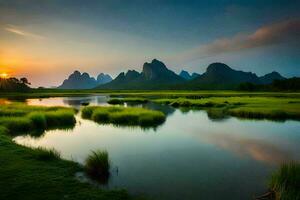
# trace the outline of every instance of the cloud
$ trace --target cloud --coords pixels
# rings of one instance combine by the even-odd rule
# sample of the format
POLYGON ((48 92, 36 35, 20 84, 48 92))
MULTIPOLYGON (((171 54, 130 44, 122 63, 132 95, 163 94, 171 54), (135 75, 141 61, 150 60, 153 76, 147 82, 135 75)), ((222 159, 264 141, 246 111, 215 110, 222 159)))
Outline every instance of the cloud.
POLYGON ((31 38, 38 39, 45 39, 45 37, 40 35, 29 32, 22 30, 21 29, 17 27, 12 25, 8 25, 7 27, 4 27, 4 31, 5 30, 9 32, 13 33, 17 35, 31 38))
POLYGON ((219 54, 234 52, 256 48, 278 44, 293 41, 300 42, 300 19, 292 19, 290 20, 283 21, 265 26, 258 29, 252 33, 248 34, 238 34, 230 38, 224 38, 218 39, 210 43, 201 46, 192 50, 185 52, 180 55, 176 55, 178 61, 189 61, 208 57, 215 56, 219 54))

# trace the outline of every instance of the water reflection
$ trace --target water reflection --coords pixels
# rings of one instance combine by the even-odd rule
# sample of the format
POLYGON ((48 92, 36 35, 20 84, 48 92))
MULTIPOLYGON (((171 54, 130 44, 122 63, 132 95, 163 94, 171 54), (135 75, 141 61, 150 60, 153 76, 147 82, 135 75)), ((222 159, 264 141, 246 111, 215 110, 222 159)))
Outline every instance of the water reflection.
MULTIPOLYGON (((256 139, 252 139, 241 136, 215 133, 213 134, 208 134, 204 137, 207 142, 225 150, 230 151, 238 155, 243 157, 248 156, 255 160, 272 164, 279 164, 283 162, 292 160, 292 159, 288 151, 282 149, 278 146, 262 140, 256 139)), ((203 139, 203 134, 200 138, 203 139)))
POLYGON ((107 102, 108 97, 103 95, 90 95, 92 96, 76 97, 59 97, 41 98, 39 99, 35 98, 31 99, 27 99, 26 102, 28 105, 32 105, 49 106, 71 106, 77 108, 78 108, 83 105, 89 104, 90 105, 108 105, 107 102))

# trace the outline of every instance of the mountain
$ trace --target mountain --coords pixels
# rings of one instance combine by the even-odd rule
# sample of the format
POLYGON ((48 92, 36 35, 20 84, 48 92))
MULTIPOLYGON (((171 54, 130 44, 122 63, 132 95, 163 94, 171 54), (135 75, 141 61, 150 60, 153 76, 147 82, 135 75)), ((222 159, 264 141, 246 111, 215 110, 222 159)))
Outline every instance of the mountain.
POLYGON ((98 85, 105 84, 111 81, 112 81, 112 79, 110 75, 108 74, 100 73, 97 77, 97 81, 98 85))
POLYGON ((192 75, 188 74, 190 73, 184 70, 182 70, 179 75, 181 77, 185 79, 186 80, 190 80, 198 77, 199 76, 201 75, 197 73, 193 73, 192 75))
POLYGON ((57 88, 62 89, 90 89, 95 87, 100 84, 103 84, 108 82, 113 79, 109 76, 109 75, 101 73, 97 78, 97 80, 89 75, 89 74, 85 72, 81 74, 79 71, 75 71, 67 78, 69 79, 64 80, 62 84, 57 88))
POLYGON ((200 74, 194 72, 193 74, 192 72, 191 79, 192 79, 196 78, 200 76, 200 74))
POLYGON ((185 82, 185 80, 174 72, 168 69, 164 63, 154 58, 151 63, 146 62, 143 66, 142 72, 140 73, 134 70, 130 70, 126 73, 122 72, 111 82, 97 87, 99 89, 159 89, 168 85, 179 84, 185 82))
POLYGON ((270 84, 275 80, 282 80, 286 79, 277 72, 274 71, 272 72, 260 77, 259 78, 261 84, 270 84))
POLYGON ((231 68, 227 65, 223 63, 212 63, 207 67, 206 72, 194 79, 182 85, 178 85, 177 87, 183 89, 234 89, 241 83, 245 83, 262 84, 269 83, 278 78, 283 78, 279 73, 275 72, 266 75, 259 78, 255 73, 235 70, 231 68))

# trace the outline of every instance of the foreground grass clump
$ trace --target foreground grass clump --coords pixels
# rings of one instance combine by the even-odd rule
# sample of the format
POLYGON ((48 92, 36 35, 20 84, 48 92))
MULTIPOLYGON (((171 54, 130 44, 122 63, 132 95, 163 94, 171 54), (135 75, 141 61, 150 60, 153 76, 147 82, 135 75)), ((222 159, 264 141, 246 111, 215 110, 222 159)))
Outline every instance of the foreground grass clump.
POLYGON ((57 107, 48 107, 34 106, 30 106, 23 104, 16 103, 14 104, 0 105, 0 125, 6 127, 9 134, 16 135, 20 133, 40 133, 47 129, 55 128, 59 128, 70 127, 74 126, 76 122, 74 115, 75 114, 75 110, 71 108, 57 107))
POLYGON ((275 193, 275 196, 276 200, 293 200, 300 199, 300 165, 299 163, 291 162, 293 163, 283 164, 280 168, 280 169, 273 174, 270 180, 269 186, 271 190, 275 193))
POLYGON ((135 98, 131 97, 133 98, 127 97, 129 98, 113 98, 108 100, 107 102, 110 104, 114 105, 128 103, 138 104, 147 103, 148 101, 148 99, 142 98, 135 98))
POLYGON ((143 108, 121 107, 102 107, 98 106, 100 107, 87 107, 83 108, 82 113, 82 117, 87 119, 91 119, 99 123, 110 123, 118 125, 139 126, 147 127, 156 126, 161 124, 165 121, 166 117, 162 112, 158 111, 151 110, 143 108))
POLYGON ((89 155, 86 160, 85 167, 86 173, 93 179, 106 182, 108 180, 110 167, 110 163, 109 156, 107 151, 103 151, 97 150, 99 151, 92 151, 92 154, 89 155))

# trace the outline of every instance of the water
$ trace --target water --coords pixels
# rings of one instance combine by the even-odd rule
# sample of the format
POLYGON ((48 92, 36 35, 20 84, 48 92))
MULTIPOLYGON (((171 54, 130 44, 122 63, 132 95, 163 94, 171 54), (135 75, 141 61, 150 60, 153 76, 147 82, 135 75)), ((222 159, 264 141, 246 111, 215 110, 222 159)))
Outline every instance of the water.
MULTIPOLYGON (((236 118, 216 119, 210 119, 205 111, 182 111, 166 106, 154 104, 147 104, 143 107, 161 110, 169 116, 164 124, 154 129, 129 128, 117 127, 110 125, 100 125, 88 120, 81 119, 80 115, 76 116, 77 123, 73 130, 56 130, 46 131, 44 135, 38 138, 34 138, 27 135, 14 138, 17 143, 32 146, 41 146, 55 149, 61 152, 61 157, 83 163, 86 157, 92 150, 101 149, 106 149, 112 161, 112 175, 109 180, 107 188, 123 188, 135 195, 144 195, 154 199, 233 199, 252 199, 253 195, 260 195, 266 191, 266 182, 269 175, 281 162, 300 159, 299 147, 300 143, 300 123, 296 121, 276 122, 268 121, 240 120, 236 118)), ((63 97, 40 99, 27 99, 27 103, 33 105, 60 105, 80 107, 83 102, 88 102, 92 105, 107 105, 105 96, 90 96, 88 97, 63 97)))

